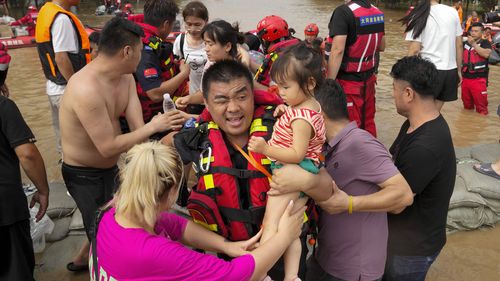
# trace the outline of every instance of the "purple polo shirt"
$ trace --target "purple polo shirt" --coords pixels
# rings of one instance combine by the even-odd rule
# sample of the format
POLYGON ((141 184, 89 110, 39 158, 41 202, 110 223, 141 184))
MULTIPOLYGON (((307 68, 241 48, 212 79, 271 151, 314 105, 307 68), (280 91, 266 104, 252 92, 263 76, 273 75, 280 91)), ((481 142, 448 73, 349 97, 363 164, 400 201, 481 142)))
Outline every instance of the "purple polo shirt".
MULTIPOLYGON (((318 250, 316 258, 323 269, 332 276, 345 280, 376 280, 383 275, 386 257, 388 233, 387 216, 386 212, 355 212, 351 215, 345 212, 333 216, 322 211, 319 221, 318 250)), ((384 146, 369 133, 357 127, 356 122, 351 122, 336 136, 329 141, 326 151, 326 168, 328 172, 340 188, 348 194, 354 196, 371 194, 380 190, 379 184, 400 173, 393 163, 390 155, 384 146)))

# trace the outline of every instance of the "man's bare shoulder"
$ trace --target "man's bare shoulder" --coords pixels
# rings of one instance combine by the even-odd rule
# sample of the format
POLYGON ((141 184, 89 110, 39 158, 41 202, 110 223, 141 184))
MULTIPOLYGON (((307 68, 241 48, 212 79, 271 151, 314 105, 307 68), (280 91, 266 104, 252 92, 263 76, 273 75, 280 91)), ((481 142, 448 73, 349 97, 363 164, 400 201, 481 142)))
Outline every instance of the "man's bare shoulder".
POLYGON ((79 103, 92 103, 102 100, 102 95, 100 92, 99 82, 98 78, 96 74, 86 67, 85 66, 82 70, 74 74, 69 80, 64 94, 66 98, 79 103))

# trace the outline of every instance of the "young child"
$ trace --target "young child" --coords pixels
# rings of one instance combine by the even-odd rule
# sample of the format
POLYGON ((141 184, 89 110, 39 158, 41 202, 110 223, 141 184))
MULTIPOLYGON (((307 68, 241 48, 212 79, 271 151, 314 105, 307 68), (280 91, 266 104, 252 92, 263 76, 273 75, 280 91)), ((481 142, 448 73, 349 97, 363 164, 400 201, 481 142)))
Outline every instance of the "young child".
POLYGON ((204 4, 198 1, 192 1, 185 6, 182 12, 186 33, 182 34, 176 38, 173 49, 174 55, 179 58, 185 60, 185 63, 189 65, 191 70, 189 76, 189 94, 191 95, 197 92, 200 88, 202 75, 204 67, 207 61, 207 56, 205 51, 205 47, 201 31, 207 23, 209 18, 207 9, 204 4))
MULTIPOLYGON (((275 115, 283 114, 275 123, 272 137, 268 143, 261 137, 251 137, 248 146, 249 151, 265 154, 273 161, 271 167, 275 169, 281 167, 275 162, 299 164, 303 169, 313 173, 318 173, 320 161, 319 157, 325 140, 325 126, 319 103, 314 99, 314 91, 320 86, 324 79, 322 72, 322 58, 320 54, 308 47, 303 42, 285 51, 275 62, 271 70, 271 79, 278 84, 279 94, 287 105, 282 105, 276 109, 275 115)), ((290 200, 296 200, 299 196, 298 192, 275 196, 268 197, 263 224, 264 231, 261 240, 263 242, 276 233, 279 222, 279 215, 286 207, 290 200)), ((284 255, 285 267, 285 280, 297 280, 301 251, 300 239, 297 239, 287 250, 284 255)), ((325 190, 325 201, 331 195, 331 191, 325 190)))

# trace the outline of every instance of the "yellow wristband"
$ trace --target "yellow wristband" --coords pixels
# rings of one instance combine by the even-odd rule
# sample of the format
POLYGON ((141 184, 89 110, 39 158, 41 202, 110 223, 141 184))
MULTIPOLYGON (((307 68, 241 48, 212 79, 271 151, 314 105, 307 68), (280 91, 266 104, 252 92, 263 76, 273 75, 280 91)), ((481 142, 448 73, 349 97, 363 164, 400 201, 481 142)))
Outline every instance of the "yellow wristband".
POLYGON ((352 214, 353 210, 353 196, 349 196, 349 201, 348 210, 348 214, 352 214))

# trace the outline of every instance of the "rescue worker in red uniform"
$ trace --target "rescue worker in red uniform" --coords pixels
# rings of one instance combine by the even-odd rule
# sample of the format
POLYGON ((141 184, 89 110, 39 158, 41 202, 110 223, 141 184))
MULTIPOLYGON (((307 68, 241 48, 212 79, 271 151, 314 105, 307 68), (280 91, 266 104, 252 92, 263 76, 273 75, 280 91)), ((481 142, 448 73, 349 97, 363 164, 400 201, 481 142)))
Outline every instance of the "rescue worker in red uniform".
POLYGON ((173 99, 184 94, 187 78, 188 80, 190 68, 181 60, 178 65, 174 62, 173 51, 173 45, 165 41, 169 34, 174 23, 176 15, 179 11, 178 7, 173 1, 165 0, 147 1, 144 6, 144 23, 136 23, 143 28, 145 35, 142 39, 144 45, 140 62, 138 66, 135 74, 137 90, 142 108, 144 121, 149 122, 153 116, 159 112, 163 112, 162 102, 164 94, 169 93, 173 99))
MULTIPOLYGON (((270 87, 270 70, 273 63, 284 49, 300 42, 298 39, 294 38, 290 32, 287 22, 281 17, 274 15, 269 15, 260 21, 257 26, 257 34, 261 40, 266 55, 261 66, 257 68, 255 79, 257 82, 267 87, 270 87)), ((253 64, 251 66, 252 70, 254 70, 253 64)))
POLYGON ((0 43, 0 95, 2 96, 9 97, 10 94, 7 86, 5 82, 7 76, 9 64, 11 60, 11 56, 9 55, 7 51, 7 47, 2 43, 0 43))
POLYGON ((335 9, 331 17, 329 25, 329 36, 332 40, 331 51, 328 62, 328 78, 337 80, 343 88, 347 98, 349 117, 351 121, 356 121, 359 127, 366 130, 376 137, 376 128, 374 120, 375 112, 375 93, 376 77, 375 73, 378 65, 379 52, 385 50, 384 25, 384 14, 367 0, 354 0, 335 9))
POLYGON ((488 82, 488 58, 492 51, 490 42, 486 39, 482 39, 484 28, 481 23, 473 23, 470 28, 468 37, 466 42, 464 42, 463 53, 462 73, 461 96, 463 103, 465 109, 476 109, 476 112, 484 115, 488 114, 487 86, 488 82))
POLYGON ((305 27, 304 32, 305 40, 308 45, 310 45, 312 44, 314 40, 318 38, 319 30, 318 26, 316 24, 312 23, 310 24, 309 24, 305 27))
POLYGON ((34 36, 35 32, 36 20, 38 16, 38 11, 36 7, 32 5, 30 5, 27 10, 27 14, 21 18, 16 21, 10 23, 9 25, 12 26, 26 26, 29 36, 34 36))

